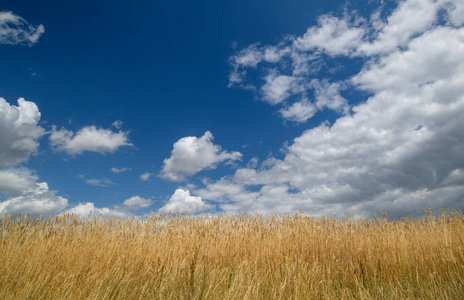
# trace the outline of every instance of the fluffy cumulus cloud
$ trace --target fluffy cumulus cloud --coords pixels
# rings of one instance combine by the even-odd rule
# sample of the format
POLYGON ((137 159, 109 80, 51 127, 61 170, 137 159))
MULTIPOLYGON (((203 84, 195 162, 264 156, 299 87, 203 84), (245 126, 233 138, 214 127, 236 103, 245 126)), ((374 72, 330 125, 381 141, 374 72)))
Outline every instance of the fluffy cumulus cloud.
POLYGON ((343 19, 328 15, 324 15, 319 18, 317 26, 308 28, 307 32, 301 37, 295 39, 294 44, 295 48, 302 51, 308 51, 313 50, 327 53, 327 54, 332 56, 337 55, 349 55, 361 42, 365 33, 363 28, 359 26, 358 22, 352 22, 345 16, 343 19))
POLYGON ((186 177, 193 175, 203 170, 215 168, 217 164, 225 161, 232 162, 241 158, 242 154, 238 152, 232 152, 222 151, 220 146, 213 144, 213 135, 208 130, 203 136, 199 138, 191 136, 182 138, 175 143, 170 157, 164 160, 164 164, 161 173, 161 177, 174 181, 180 181, 185 180, 186 177))
POLYGON ((50 190, 46 182, 39 182, 39 178, 32 170, 22 167, 18 167, 18 164, 24 163, 29 159, 30 155, 36 152, 39 145, 39 139, 44 135, 45 131, 42 127, 38 125, 41 116, 38 108, 36 104, 25 100, 21 98, 18 101, 18 106, 11 105, 2 98, 0 100, 0 214, 10 214, 14 216, 20 214, 29 214, 35 217, 42 215, 48 215, 52 213, 57 213, 63 210, 67 204, 67 199, 56 195, 56 191, 50 190))
POLYGON ((18 106, 11 105, 4 99, 0 97, 0 168, 5 168, 17 165, 28 160, 29 156, 36 151, 39 145, 39 140, 45 133, 44 129, 38 125, 41 115, 37 106, 34 102, 27 101, 22 98, 18 99, 18 106))
POLYGON ((122 218, 124 219, 133 216, 140 218, 140 215, 134 215, 134 211, 150 207, 153 203, 153 200, 145 198, 138 196, 134 196, 127 199, 120 205, 114 205, 110 207, 99 207, 95 206, 95 203, 90 202, 80 203, 64 210, 61 214, 73 214, 77 215, 81 217, 101 217, 105 218, 116 217, 122 218))
POLYGON ((29 169, 23 167, 19 168, 11 168, 0 170, 0 195, 12 197, 13 196, 19 196, 22 192, 26 190, 30 190, 34 189, 37 185, 36 181, 39 179, 35 173, 29 169))
POLYGON ((10 214, 14 216, 21 214, 28 214, 36 218, 40 215, 48 215, 61 212, 67 205, 67 199, 56 195, 56 191, 50 190, 46 182, 38 182, 39 178, 34 172, 26 168, 9 168, 0 170, 0 201, 0 214, 10 214))
POLYGON ((320 81, 317 79, 313 79, 310 83, 311 87, 314 89, 315 105, 319 110, 326 108, 345 114, 349 113, 349 107, 348 102, 345 98, 341 96, 340 92, 344 89, 344 85, 341 83, 330 83, 326 80, 320 81))
POLYGON ((45 31, 44 26, 41 24, 37 26, 31 25, 25 20, 19 16, 14 14, 10 11, 4 11, 0 13, 0 44, 5 44, 16 45, 21 44, 30 46, 38 42, 39 38, 45 31))
POLYGON ((29 214, 34 217, 41 215, 48 215, 61 212, 67 206, 67 199, 56 195, 56 191, 50 190, 46 182, 38 182, 39 178, 34 172, 26 168, 9 168, 0 170, 0 198, 5 197, 6 199, 0 203, 0 214, 10 214, 14 216, 21 214, 29 214))
POLYGON ((95 203, 90 202, 80 203, 64 210, 61 214, 73 214, 77 215, 81 217, 101 217, 105 218, 116 217, 122 218, 124 219, 133 216, 140 218, 140 215, 134 215, 134 212, 138 211, 142 209, 150 207, 154 201, 150 199, 139 197, 141 196, 134 196, 127 199, 120 205, 114 205, 110 207, 99 207, 95 206, 95 203))
POLYGON ((81 217, 97 217, 101 216, 106 217, 113 217, 126 218, 132 215, 128 211, 122 208, 109 208, 105 207, 101 208, 95 207, 95 203, 87 202, 85 203, 81 203, 69 209, 65 210, 62 214, 72 214, 77 215, 81 217))
POLYGON ((49 138, 51 146, 58 151, 64 151, 73 156, 81 154, 86 151, 93 152, 97 152, 102 154, 109 153, 113 153, 121 147, 126 146, 133 146, 129 142, 128 133, 123 131, 115 132, 111 130, 98 128, 94 126, 88 126, 83 128, 76 133, 63 128, 59 130, 54 126, 50 135, 49 138))
POLYGON ((270 72, 265 78, 266 83, 261 88, 263 95, 263 99, 271 104, 277 104, 282 102, 293 94, 295 94, 299 86, 298 83, 298 78, 290 76, 276 74, 276 72, 270 72))
MULTIPOLYGON (((0 97, 0 214, 10 214, 14 216, 21 214, 28 214, 35 217, 62 213, 68 206, 68 199, 57 195, 57 191, 51 190, 47 182, 41 182, 35 171, 18 165, 28 161, 29 157, 37 152, 40 138, 46 133, 44 129, 38 125, 41 117, 40 111, 35 103, 19 98, 17 106, 11 105, 4 99, 0 97)), ((83 151, 112 152, 120 145, 128 145, 127 138, 124 133, 113 133, 109 131, 99 130, 93 127, 86 127, 75 135, 68 131, 52 129, 51 139, 59 149, 63 149, 72 154, 78 154, 83 151)), ((136 207, 135 203, 124 208, 95 208, 92 203, 85 203, 72 208, 67 212, 74 212, 84 215, 91 210, 106 215, 129 216, 129 207, 136 207)), ((88 179, 81 177, 89 184, 100 186, 115 184, 108 179, 88 179)), ((140 202, 138 207, 144 207, 144 203, 140 202)), ((117 172, 123 169, 116 169, 117 172)))
POLYGON ((166 204, 161 208, 159 210, 160 213, 169 213, 173 214, 177 213, 184 214, 193 214, 208 210, 214 207, 202 201, 201 197, 195 196, 191 196, 189 190, 177 189, 166 204))
POLYGON ((152 205, 153 203, 153 201, 149 199, 143 198, 139 196, 134 196, 124 201, 123 206, 130 210, 134 210, 142 208, 146 208, 152 205))
POLYGON ((378 18, 378 14, 374 14, 371 19, 375 25, 374 39, 370 42, 365 42, 356 49, 359 55, 367 55, 388 53, 400 47, 406 46, 409 42, 412 36, 422 33, 432 25, 436 21, 438 14, 438 10, 443 9, 445 1, 423 0, 409 0, 400 2, 396 10, 384 21, 378 18))
MULTIPOLYGON (((75 213, 84 217, 91 213, 97 216, 101 214, 106 217, 112 216, 125 217, 132 215, 130 211, 148 207, 152 202, 148 199, 141 198, 137 196, 126 200, 123 206, 115 206, 111 208, 98 208, 92 203, 85 203, 69 208, 67 199, 57 195, 57 191, 51 190, 47 182, 41 182, 38 175, 32 170, 19 165, 27 162, 30 156, 37 152, 40 138, 46 133, 44 129, 38 125, 41 117, 40 111, 35 103, 19 98, 17 106, 11 105, 0 97, 0 214, 9 214, 13 216, 28 214, 33 217, 64 213, 75 213)), ((89 126, 84 128, 76 134, 63 129, 58 131, 53 127, 50 137, 51 143, 58 149, 66 151, 70 154, 75 155, 87 151, 94 151, 103 153, 115 151, 120 146, 129 145, 126 133, 121 132, 117 133, 89 126)), ((80 178, 89 184, 97 186, 104 186, 115 185, 109 178, 96 179, 88 179, 81 175, 80 178)), ((111 168, 114 173, 127 171, 129 168, 111 168)))
POLYGON ((342 16, 327 14, 319 17, 317 25, 312 26, 301 36, 289 36, 275 45, 266 45, 254 44, 240 50, 229 59, 232 70, 229 77, 229 87, 235 86, 255 91, 262 100, 273 105, 282 105, 281 116, 286 120, 298 123, 305 122, 321 110, 328 109, 343 115, 350 113, 350 105, 341 92, 351 89, 349 78, 341 79, 338 75, 336 82, 329 81, 330 73, 337 73, 337 67, 330 64, 342 58, 361 59, 365 63, 393 53, 397 53, 407 48, 410 42, 419 35, 432 30, 438 25, 462 26, 464 19, 460 14, 463 10, 462 1, 440 0, 410 0, 399 2, 397 8, 387 15, 382 6, 368 16, 362 16, 355 12, 351 13, 345 10, 342 16), (247 78, 247 71, 251 68, 258 71, 262 80, 257 82, 247 78), (305 112, 295 113, 301 108, 305 112))
POLYGON ((29 184, 31 187, 24 189, 18 196, 11 197, 4 201, 0 202, 0 214, 10 214, 14 216, 21 214, 28 214, 33 217, 37 217, 41 215, 49 215, 60 212, 66 207, 68 202, 67 199, 56 195, 56 191, 50 190, 46 182, 34 182, 30 181, 29 184))
POLYGON ((303 101, 296 102, 289 106, 280 110, 280 112, 285 119, 288 120, 296 122, 303 122, 312 117, 316 113, 317 109, 315 105, 306 99, 301 100, 303 101))
MULTIPOLYGON (((271 159, 258 166, 239 169, 234 174, 193 191, 203 199, 217 202, 221 209, 231 212, 293 212, 300 209, 328 215, 369 215, 383 211, 394 217, 421 213, 422 209, 435 209, 445 208, 464 209, 464 98, 464 37, 463 18, 457 14, 463 6, 461 1, 408 0, 401 2, 387 16, 380 10, 367 19, 324 17, 302 37, 293 39, 291 51, 317 51, 326 53, 326 59, 337 55, 357 61, 362 58, 362 66, 341 82, 307 77, 301 84, 313 91, 313 101, 299 100, 294 103, 303 103, 311 108, 289 106, 281 112, 284 117, 295 121, 307 119, 318 109, 324 107, 338 111, 342 114, 333 124, 325 123, 305 131, 290 144, 283 159, 271 159), (348 88, 370 96, 366 101, 354 100, 357 104, 351 106, 351 112, 347 112, 348 100, 339 93, 348 88)), ((255 50, 264 52, 265 46, 255 50)))

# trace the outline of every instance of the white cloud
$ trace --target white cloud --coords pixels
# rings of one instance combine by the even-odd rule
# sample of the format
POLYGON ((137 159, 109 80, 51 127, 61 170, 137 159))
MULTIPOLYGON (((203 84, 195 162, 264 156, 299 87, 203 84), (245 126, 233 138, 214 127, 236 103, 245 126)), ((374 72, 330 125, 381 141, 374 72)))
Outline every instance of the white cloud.
POLYGON ((0 98, 0 168, 7 168, 18 164, 27 161, 30 155, 36 151, 39 145, 38 141, 45 133, 44 129, 38 125, 41 115, 37 106, 35 103, 27 101, 22 98, 18 98, 18 106, 12 106, 6 102, 3 98, 0 98))
MULTIPOLYGON (((18 193, 20 188, 26 188, 17 195, 12 197, 0 203, 0 214, 10 214, 13 216, 20 214, 28 214, 34 217, 38 217, 39 215, 46 216, 50 215, 53 213, 60 213, 67 205, 67 199, 55 195, 56 191, 51 190, 50 191, 46 182, 35 182, 33 178, 27 182, 28 178, 21 178, 22 184, 16 185, 17 190, 13 192, 18 193)), ((10 190, 6 192, 11 192, 11 188, 10 190)), ((3 176, 5 175, 3 170, 3 176)))
POLYGON ((298 86, 298 79, 292 76, 280 75, 275 72, 270 72, 265 78, 266 83, 261 88, 263 95, 263 100, 264 100, 274 105, 282 102, 295 93, 298 86))
POLYGON ((25 168, 10 168, 8 169, 0 170, 0 195, 6 196, 13 197, 19 196, 23 191, 28 190, 34 189, 37 185, 36 181, 40 178, 29 169, 25 168))
POLYGON ((76 133, 63 128, 58 131, 54 125, 49 138, 51 146, 60 151, 65 151, 71 155, 77 155, 83 153, 84 151, 97 152, 102 154, 114 152, 121 147, 126 146, 132 146, 128 138, 128 133, 120 131, 116 132, 106 129, 98 129, 94 126, 88 126, 83 128, 76 133))
POLYGON ((315 106, 310 102, 306 99, 302 100, 294 103, 290 106, 286 108, 280 110, 280 112, 285 119, 288 120, 295 122, 304 122, 308 120, 309 118, 313 117, 317 110, 315 106))
POLYGON ((278 62, 283 56, 289 53, 290 53, 291 49, 287 47, 282 48, 277 46, 268 46, 264 48, 263 59, 268 62, 274 63, 278 62))
POLYGON ((98 217, 101 215, 104 217, 118 217, 123 219, 129 217, 131 214, 127 211, 123 209, 119 208, 110 209, 106 207, 100 208, 95 207, 95 203, 87 202, 85 203, 81 203, 69 209, 65 210, 62 214, 73 214, 77 215, 81 217, 86 217, 91 216, 98 217))
POLYGON ((142 173, 144 174, 140 175, 140 179, 143 181, 147 181, 153 174, 151 173, 145 172, 147 173, 142 173))
MULTIPOLYGON (((319 54, 303 52, 296 51, 296 49, 292 49, 294 50, 290 53, 291 62, 293 70, 292 71, 292 76, 302 76, 300 75, 309 76, 313 76, 319 72, 324 65, 324 63, 321 59, 319 54)), ((300 77, 300 82, 304 84, 306 78, 300 77)), ((304 88, 301 90, 304 91, 304 88)))
POLYGON ((347 18, 341 19, 328 15, 323 15, 318 20, 318 25, 313 27, 308 28, 307 32, 301 37, 297 38, 294 42, 294 47, 301 51, 319 50, 331 55, 349 55, 361 42, 365 33, 363 28, 351 23, 347 18))
POLYGON ((142 198, 139 196, 134 196, 130 198, 125 200, 123 204, 124 206, 125 207, 130 210, 134 210, 142 208, 146 208, 152 205, 153 203, 153 201, 149 199, 143 198, 142 198))
POLYGON ((388 53, 394 50, 398 47, 404 47, 410 41, 411 37, 424 31, 432 25, 436 20, 439 7, 437 1, 429 0, 410 0, 400 2, 397 9, 388 17, 386 24, 376 25, 381 27, 380 30, 372 43, 366 42, 359 46, 358 52, 363 55, 371 55, 381 53, 388 53))
MULTIPOLYGON (((406 93, 420 93, 432 87, 440 81, 446 81, 461 80, 462 73, 463 45, 462 41, 463 35, 463 28, 459 29, 444 27, 437 27, 412 40, 408 45, 408 49, 404 51, 397 51, 382 57, 378 63, 367 66, 360 73, 353 77, 353 83, 360 86, 363 89, 375 92, 387 91, 389 90, 406 93)), ((453 102, 458 94, 453 94, 453 102)))
POLYGON ((449 16, 449 20, 451 24, 458 27, 463 25, 464 23, 464 2, 459 0, 453 1, 449 1, 445 0, 443 1, 439 1, 440 4, 444 5, 445 9, 446 9, 449 16))
POLYGON ((94 203, 91 202, 81 203, 65 210, 60 214, 74 214, 83 217, 89 217, 87 216, 96 217, 103 216, 104 218, 115 217, 124 219, 133 216, 137 218, 142 217, 133 214, 132 211, 134 211, 151 206, 153 204, 153 200, 142 198, 138 196, 134 196, 123 201, 123 206, 117 205, 110 207, 96 207, 94 203))
POLYGON ((177 189, 166 204, 161 208, 159 210, 160 213, 172 213, 172 214, 176 213, 185 214, 194 214, 214 208, 210 205, 209 205, 202 201, 201 197, 191 196, 189 190, 177 189))
POLYGON ((22 18, 14 14, 10 11, 4 11, 0 13, 0 44, 18 45, 18 44, 31 46, 36 43, 40 37, 45 31, 44 26, 41 24, 37 26, 30 25, 29 23, 22 18))
POLYGON ((114 122, 113 121, 112 126, 113 126, 118 129, 122 129, 121 128, 124 123, 125 122, 120 121, 122 120, 118 120, 114 122))
POLYGON ((38 108, 36 104, 25 100, 21 98, 18 101, 18 106, 11 106, 2 98, 0 98, 0 201, 0 214, 10 214, 14 216, 21 214, 29 214, 33 217, 37 217, 40 215, 48 215, 62 211, 67 206, 67 199, 56 195, 56 191, 50 190, 46 182, 38 182, 39 178, 32 170, 22 167, 14 167, 17 165, 27 161, 30 155, 37 151, 39 144, 38 140, 45 134, 45 130, 38 125, 41 116, 38 108))
MULTIPOLYGON (((464 117, 464 28, 457 14, 463 7, 462 1, 407 0, 402 2, 382 22, 379 11, 373 15, 369 23, 350 21, 331 20, 327 25, 323 22, 307 31, 314 33, 313 37, 307 36, 308 41, 318 40, 294 51, 323 51, 329 55, 347 55, 346 59, 364 59, 360 69, 342 81, 316 80, 307 75, 301 77, 300 85, 313 90, 317 109, 328 108, 343 113, 331 126, 325 123, 306 131, 289 145, 284 160, 274 159, 262 169, 249 168, 238 169, 234 175, 206 185, 194 192, 204 199, 218 202, 220 208, 232 212, 293 212, 301 208, 319 214, 340 215, 344 214, 365 215, 383 211, 394 217, 418 214, 424 209, 431 208, 435 210, 442 208, 464 209, 464 117), (347 32, 359 25, 367 32, 357 43, 348 43, 341 49, 337 34, 333 34, 333 40, 327 41, 323 37, 331 37, 331 33, 319 37, 324 32, 335 32, 322 27, 337 28, 329 23, 342 24, 347 32), (366 102, 353 106, 350 116, 348 102, 339 92, 346 89, 357 90, 362 94, 371 96, 366 102), (443 9, 449 12, 443 16, 443 9)), ((285 59, 293 59, 290 55, 276 63, 277 71, 283 70, 285 59)), ((294 110, 293 115, 304 114, 304 106, 294 110)))
POLYGON ((257 168, 259 163, 259 158, 255 157, 254 157, 251 159, 250 160, 247 165, 248 168, 257 168))
POLYGON ((101 179, 86 179, 85 176, 82 175, 78 176, 86 182, 86 183, 94 186, 107 187, 111 185, 115 185, 116 184, 109 179, 105 177, 101 179))
POLYGON ((130 169, 132 168, 128 168, 126 167, 120 168, 112 167, 111 170, 113 173, 120 173, 128 171, 132 170, 130 169))
POLYGON ((221 203, 225 203, 229 201, 229 200, 235 203, 239 203, 243 204, 245 202, 251 205, 253 201, 259 194, 246 191, 244 185, 228 179, 223 178, 216 182, 209 183, 202 189, 196 189, 194 193, 205 199, 206 199, 221 203))
POLYGON ((249 46, 230 58, 230 60, 234 65, 239 66, 252 67, 256 67, 258 63, 262 61, 265 57, 259 49, 257 48, 258 44, 254 44, 249 46))
MULTIPOLYGON (((69 203, 67 199, 56 195, 56 191, 49 189, 47 182, 40 182, 34 171, 23 167, 17 167, 18 164, 26 162, 30 156, 36 152, 39 145, 39 139, 45 134, 45 130, 38 125, 41 115, 36 104, 20 98, 17 106, 10 105, 4 99, 0 97, 0 214, 10 214, 14 216, 21 214, 28 214, 35 218, 41 215, 46 216, 62 213, 69 203)), ((111 152, 123 145, 128 145, 126 133, 114 133, 108 130, 103 130, 90 126, 83 129, 76 134, 65 130, 57 131, 53 128, 50 139, 55 146, 72 154, 78 154, 84 151, 111 152)), ((125 209, 117 207, 113 209, 103 208, 94 208, 92 204, 82 204, 69 211, 85 212, 93 209, 106 215, 128 216, 129 212, 125 209)), ((79 176, 89 184, 100 186, 106 186, 114 184, 109 178, 95 179, 89 179, 79 176)), ((112 171, 121 172, 129 169, 125 168, 119 169, 113 167, 112 171)))
POLYGON ((312 88, 315 90, 314 95, 315 93, 316 102, 315 104, 317 108, 321 110, 325 108, 328 108, 332 110, 337 111, 343 114, 347 114, 349 112, 349 108, 348 101, 340 95, 340 91, 344 88, 343 84, 339 83, 330 83, 326 80, 319 81, 318 79, 313 79, 310 83, 312 88))
POLYGON ((222 151, 221 147, 212 143, 213 135, 208 130, 203 136, 199 138, 191 136, 182 138, 175 143, 170 158, 164 160, 164 164, 161 173, 162 177, 174 181, 182 181, 187 177, 206 169, 212 169, 216 167, 218 163, 226 161, 232 162, 241 158, 242 154, 238 152, 232 152, 222 151))
POLYGON ((233 66, 233 70, 229 76, 229 87, 230 87, 236 84, 241 85, 243 78, 246 74, 246 72, 243 68, 249 67, 256 68, 257 64, 264 59, 264 54, 257 48, 258 44, 254 44, 249 46, 241 51, 235 55, 229 58, 229 63, 233 66))
MULTIPOLYGON (((288 36, 275 45, 264 45, 254 44, 237 51, 229 60, 232 70, 229 77, 229 86, 235 86, 253 91, 263 100, 273 105, 281 105, 280 114, 286 120, 303 123, 315 115, 319 110, 330 109, 342 115, 349 113, 350 103, 340 95, 340 90, 354 88, 344 81, 330 82, 319 74, 325 70, 329 73, 338 70, 337 65, 331 66, 330 63, 343 56, 350 58, 363 58, 365 63, 371 62, 377 67, 376 61, 392 53, 400 53, 408 47, 410 42, 420 35, 442 25, 462 26, 464 19, 461 13, 464 9, 463 0, 408 0, 398 2, 398 6, 388 14, 384 13, 385 6, 381 3, 379 9, 374 11, 368 20, 362 17, 356 12, 345 12, 341 17, 327 13, 319 17, 317 25, 309 27, 303 36, 288 36), (250 67, 263 76, 264 81, 255 83, 247 78, 247 71, 250 67), (290 108, 286 102, 292 95, 302 99, 306 98, 308 102, 296 102, 290 108), (318 109, 310 113, 310 102, 318 109), (314 92, 314 100, 309 94, 314 92), (297 113, 297 108, 304 111, 297 113), (275 66, 270 68, 270 64, 275 66)), ((379 81, 375 73, 371 72, 375 79, 379 81)), ((405 70, 407 74, 412 70, 405 70)))

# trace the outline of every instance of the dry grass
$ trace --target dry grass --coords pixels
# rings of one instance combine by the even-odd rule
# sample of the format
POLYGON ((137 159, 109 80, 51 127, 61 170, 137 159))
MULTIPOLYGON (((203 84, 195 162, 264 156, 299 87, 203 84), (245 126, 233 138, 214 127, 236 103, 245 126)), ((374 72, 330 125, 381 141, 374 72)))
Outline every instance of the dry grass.
POLYGON ((75 216, 63 216, 43 220, 0 218, 0 299, 352 299, 464 299, 464 218, 461 212, 442 211, 434 214, 429 212, 422 218, 388 221, 382 217, 374 219, 351 219, 310 218, 298 214, 291 216, 230 216, 185 218, 180 217, 153 216, 144 220, 94 219, 80 219, 75 216))

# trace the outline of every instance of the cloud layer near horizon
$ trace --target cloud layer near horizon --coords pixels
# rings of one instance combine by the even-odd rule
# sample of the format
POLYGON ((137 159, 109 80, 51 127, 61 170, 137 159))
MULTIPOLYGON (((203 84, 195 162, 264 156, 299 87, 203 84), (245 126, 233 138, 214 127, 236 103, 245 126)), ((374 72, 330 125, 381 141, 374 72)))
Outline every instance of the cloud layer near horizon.
POLYGON ((181 189, 177 189, 166 204, 161 208, 157 211, 161 213, 172 214, 194 214, 208 210, 212 209, 213 206, 205 203, 200 197, 196 196, 191 196, 188 190, 181 189))
POLYGON ((67 205, 67 199, 56 195, 56 191, 50 190, 46 182, 38 182, 39 178, 32 170, 22 167, 17 167, 22 163, 26 162, 32 154, 36 152, 39 146, 39 139, 45 134, 45 130, 39 125, 41 115, 36 104, 20 98, 17 106, 10 105, 5 99, 0 98, 0 199, 5 197, 5 201, 0 202, 0 214, 10 214, 14 215, 23 214, 29 214, 36 217, 41 214, 46 215, 63 210, 67 205))
MULTIPOLYGON (((271 157, 259 164, 254 156, 247 165, 220 179, 206 178, 200 186, 187 181, 203 171, 216 168, 221 163, 239 163, 242 157, 240 152, 228 152, 213 142, 213 134, 207 130, 202 137, 187 136, 174 143, 170 157, 165 159, 160 174, 163 179, 185 183, 188 189, 178 188, 159 212, 190 213, 225 211, 229 213, 293 213, 301 209, 320 215, 369 215, 384 211, 394 218, 417 213, 427 208, 437 209, 444 208, 464 209, 464 80, 464 5, 462 1, 438 0, 405 0, 392 10, 384 10, 383 6, 367 17, 348 11, 323 15, 302 36, 289 36, 274 45, 253 44, 239 50, 229 60, 232 70, 229 77, 229 85, 246 89, 276 109, 285 121, 303 124, 323 110, 333 111, 334 120, 310 127, 286 145, 283 159, 271 157), (261 79, 253 81, 252 71, 261 79)), ((32 170, 21 165, 37 152, 40 140, 47 132, 39 125, 40 113, 36 104, 19 98, 17 107, 0 98, 0 213, 22 214, 29 213, 33 215, 71 212, 85 216, 90 213, 126 217, 134 210, 150 207, 152 199, 134 196, 117 205, 100 208, 90 201, 69 208, 67 199, 59 196, 32 170)), ((131 146, 126 132, 87 126, 76 132, 52 127, 49 138, 52 148, 76 157, 87 152, 112 153, 124 146, 131 146)), ((84 179, 90 184, 103 185, 105 179, 84 179)), ((145 173, 139 179, 147 181, 153 173, 145 173)), ((112 125, 119 130, 123 122, 118 120, 112 125)), ((116 174, 129 168, 113 168, 116 174)))
MULTIPOLYGON (((18 99, 18 106, 11 105, 4 99, 0 97, 0 200, 0 214, 10 214, 14 216, 28 214, 33 217, 44 216, 68 212, 86 216, 91 212, 95 215, 103 214, 105 216, 113 215, 123 217, 129 216, 132 210, 151 205, 152 201, 136 196, 124 201, 124 207, 116 206, 112 208, 99 208, 90 202, 82 204, 69 208, 68 199, 56 195, 57 191, 49 189, 48 182, 39 182, 39 177, 33 170, 19 166, 28 161, 31 155, 36 153, 41 139, 46 133, 45 129, 39 125, 41 114, 36 104, 22 98, 18 99)), ((119 147, 129 144, 126 134, 121 132, 115 133, 109 130, 97 129, 91 125, 84 128, 76 134, 66 130, 56 131, 54 127, 50 137, 54 146, 66 151, 71 155, 80 154, 85 151, 93 151, 102 153, 115 151, 119 147)), ((88 184, 99 186, 106 186, 115 184, 108 179, 87 179, 81 176, 88 184)))

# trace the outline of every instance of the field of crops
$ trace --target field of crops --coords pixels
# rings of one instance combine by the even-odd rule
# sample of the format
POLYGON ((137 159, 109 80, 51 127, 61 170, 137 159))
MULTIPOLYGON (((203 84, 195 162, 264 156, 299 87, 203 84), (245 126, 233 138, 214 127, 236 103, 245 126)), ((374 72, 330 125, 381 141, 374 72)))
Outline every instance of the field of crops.
POLYGON ((372 219, 333 218, 315 218, 297 214, 290 216, 230 215, 190 217, 154 215, 143 220, 129 219, 80 218, 69 215, 37 220, 26 217, 15 219, 6 216, 0 217, 0 299, 407 299, 464 299, 464 217, 460 211, 441 211, 435 213, 427 212, 423 217, 389 221, 384 216, 372 219))

